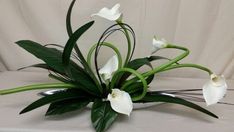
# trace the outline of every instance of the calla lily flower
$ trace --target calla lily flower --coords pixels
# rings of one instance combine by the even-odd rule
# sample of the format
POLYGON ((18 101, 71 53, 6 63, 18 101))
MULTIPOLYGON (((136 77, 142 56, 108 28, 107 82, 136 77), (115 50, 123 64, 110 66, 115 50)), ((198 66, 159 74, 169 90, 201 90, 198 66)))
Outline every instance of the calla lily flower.
POLYGON ((114 72, 118 70, 118 64, 119 66, 118 62, 118 58, 116 54, 115 56, 111 57, 104 66, 105 67, 103 67, 99 70, 99 74, 100 74, 104 82, 105 81, 110 81, 110 79, 111 79, 114 72))
POLYGON ((153 43, 153 47, 152 51, 151 55, 152 54, 163 48, 164 48, 168 45, 166 40, 164 39, 159 39, 155 37, 153 39, 152 45, 153 43))
POLYGON ((133 104, 130 96, 127 92, 119 90, 120 89, 112 89, 112 93, 109 94, 107 100, 109 100, 111 105, 112 109, 117 112, 123 114, 130 116, 130 112, 131 113, 133 108, 133 104))
POLYGON ((209 77, 211 77, 211 80, 210 80, 206 83, 205 84, 203 87, 203 95, 207 105, 210 105, 215 104, 225 96, 227 90, 227 86, 224 76, 219 76, 215 74, 213 74, 209 77))
POLYGON ((95 16, 99 16, 109 20, 111 21, 115 21, 117 20, 121 17, 121 13, 119 12, 120 4, 118 4, 114 5, 111 9, 109 9, 105 7, 101 9, 98 13, 94 14, 91 15, 91 17, 95 16))

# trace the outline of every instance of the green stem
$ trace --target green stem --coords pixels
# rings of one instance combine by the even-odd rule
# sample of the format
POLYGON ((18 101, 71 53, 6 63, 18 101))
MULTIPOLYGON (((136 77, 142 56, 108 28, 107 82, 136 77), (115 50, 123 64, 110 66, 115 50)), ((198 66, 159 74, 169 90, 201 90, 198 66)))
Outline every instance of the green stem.
MULTIPOLYGON (((118 74, 120 74, 122 72, 129 72, 133 74, 140 79, 143 85, 143 89, 141 94, 137 96, 133 97, 132 98, 133 101, 136 101, 141 99, 146 95, 148 86, 147 87, 147 83, 143 76, 138 72, 137 71, 130 68, 122 68, 117 71, 115 73, 111 81, 110 89, 113 89, 115 85, 117 80, 118 80, 118 74)), ((123 90, 128 86, 126 85, 124 85, 120 88, 123 90)))
POLYGON ((123 22, 120 20, 115 21, 117 22, 117 25, 118 23, 120 27, 124 29, 122 30, 124 30, 128 45, 128 50, 124 65, 125 67, 127 64, 130 60, 131 51, 132 49, 131 44, 131 40, 128 32, 124 25, 120 24, 123 22))
POLYGON ((166 71, 178 68, 186 67, 190 67, 195 68, 208 72, 208 73, 210 76, 213 72, 209 69, 203 66, 195 64, 179 64, 175 65, 172 65, 158 72, 157 73, 166 71))
POLYGON ((157 67, 150 71, 143 74, 144 77, 146 77, 161 71, 162 70, 175 63, 181 60, 186 57, 189 53, 189 50, 187 48, 183 47, 170 44, 168 44, 166 48, 172 48, 181 50, 185 51, 185 52, 173 59, 163 64, 158 67, 157 67))
MULTIPOLYGON (((176 63, 180 60, 184 58, 189 54, 189 50, 187 48, 183 47, 170 44, 168 44, 166 48, 173 48, 182 50, 186 51, 184 53, 169 61, 163 64, 158 67, 157 67, 152 70, 142 74, 143 77, 145 78, 156 73, 161 71, 169 66, 170 66, 175 63, 176 63)), ((138 79, 134 78, 130 80, 125 83, 125 85, 129 85, 133 83, 138 79)))
POLYGON ((31 85, 20 87, 9 89, 4 90, 0 90, 0 95, 10 94, 20 92, 31 90, 47 89, 55 88, 56 89, 72 88, 76 88, 78 87, 72 84, 64 83, 48 83, 46 84, 41 84, 31 85))
MULTIPOLYGON (((86 71, 87 71, 90 76, 94 81, 98 88, 101 93, 103 92, 102 88, 99 82, 95 76, 91 69, 88 65, 81 52, 77 44, 75 44, 74 48, 78 56, 81 60, 81 63, 86 71)), ((75 1, 76 0, 73 0, 69 7, 66 18, 66 25, 67 31, 69 38, 71 37, 73 33, 71 23, 71 15, 72 11, 75 1)))
MULTIPOLYGON (((118 67, 121 68, 122 66, 122 57, 118 49, 113 45, 112 44, 107 42, 103 42, 102 44, 101 42, 101 45, 106 46, 114 50, 118 58, 118 65, 119 63, 118 67)), ((89 51, 87 57, 87 61, 90 68, 91 66, 91 60, 92 54, 94 51, 97 45, 96 43, 95 45, 93 45, 89 51)))

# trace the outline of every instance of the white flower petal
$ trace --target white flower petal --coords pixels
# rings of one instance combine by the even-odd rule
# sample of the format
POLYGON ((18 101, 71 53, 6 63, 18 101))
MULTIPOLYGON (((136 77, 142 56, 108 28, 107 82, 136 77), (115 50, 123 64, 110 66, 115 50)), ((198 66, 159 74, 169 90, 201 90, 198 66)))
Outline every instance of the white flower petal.
POLYGON ((165 48, 167 45, 167 41, 165 39, 161 39, 153 38, 152 44, 153 46, 152 50, 152 54, 156 52, 160 49, 165 48))
POLYGON ((227 85, 224 77, 222 76, 218 76, 214 74, 211 75, 211 80, 206 83, 205 84, 203 87, 203 95, 207 105, 210 105, 215 104, 225 96, 227 89, 227 85))
POLYGON ((103 67, 99 70, 99 74, 101 74, 102 78, 104 81, 107 80, 111 79, 112 76, 114 72, 118 70, 118 64, 119 66, 118 62, 118 58, 117 55, 114 55, 114 56, 110 58, 104 66, 105 67, 103 67))
POLYGON ((118 3, 114 5, 111 10, 112 14, 119 13, 120 4, 118 3))
POLYGON ((119 113, 124 114, 130 116, 130 112, 131 113, 133 108, 133 104, 130 96, 127 92, 119 90, 120 89, 112 89, 112 93, 108 95, 108 98, 107 98, 110 102, 112 109, 119 113))
POLYGON ((116 4, 116 5, 111 8, 113 9, 109 9, 105 7, 101 9, 98 13, 90 15, 92 16, 90 17, 97 16, 102 17, 111 21, 114 21, 120 18, 121 14, 119 11, 120 5, 121 4, 116 4))

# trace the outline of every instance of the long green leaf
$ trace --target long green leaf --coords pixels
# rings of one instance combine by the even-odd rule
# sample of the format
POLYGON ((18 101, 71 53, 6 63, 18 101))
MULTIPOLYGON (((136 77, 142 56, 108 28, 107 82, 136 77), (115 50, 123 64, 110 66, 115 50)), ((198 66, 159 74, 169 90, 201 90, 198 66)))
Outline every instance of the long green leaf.
POLYGON ((100 89, 97 82, 95 82, 95 77, 90 69, 79 48, 76 49, 77 54, 80 60, 82 65, 83 65, 85 69, 88 74, 82 76, 85 76, 83 77, 82 77, 78 74, 74 74, 74 72, 72 72, 76 69, 71 69, 69 66, 70 63, 69 62, 72 51, 75 46, 76 48, 76 42, 81 36, 83 34, 93 25, 94 21, 91 21, 82 26, 78 29, 72 34, 67 42, 63 52, 62 59, 63 57, 63 63, 66 69, 66 73, 72 76, 77 80, 78 80, 80 84, 84 87, 90 91, 88 92, 95 94, 100 95, 101 90, 100 89))
POLYGON ((67 12, 66 21, 66 25, 68 36, 71 36, 73 32, 72 30, 71 21, 71 16, 72 10, 76 0, 73 0, 71 3, 67 12))
POLYGON ((50 105, 46 113, 46 116, 54 115, 58 115, 73 111, 78 110, 79 110, 85 107, 89 104, 90 100, 86 98, 78 98, 74 99, 69 99, 65 100, 52 103, 50 105))
POLYGON ((104 102, 100 100, 96 100, 93 105, 91 113, 91 118, 94 128, 95 126, 96 132, 103 132, 107 130, 112 124, 114 122, 118 115, 111 107, 109 102, 104 102))
MULTIPOLYGON (((73 33, 67 42, 63 52, 63 64, 66 66, 68 66, 70 61, 70 57, 73 49, 76 44, 76 41, 80 38, 82 34, 86 32, 94 23, 94 21, 90 21, 92 22, 89 22, 82 26, 73 33)), ((82 62, 84 63, 83 60, 84 62, 83 58, 84 58, 81 52, 80 51, 79 49, 78 53, 77 53, 82 62)))
POLYGON ((44 63, 38 63, 40 64, 35 64, 28 66, 17 69, 18 70, 22 70, 28 68, 35 67, 36 68, 40 68, 48 70, 52 69, 46 64, 44 63))
POLYGON ((77 90, 65 90, 67 91, 62 91, 55 93, 54 94, 43 97, 36 101, 31 104, 22 110, 20 113, 21 114, 25 113, 40 107, 47 104, 59 101, 66 100, 66 99, 83 98, 87 96, 87 95, 84 94, 84 93, 77 90))
MULTIPOLYGON (((65 69, 63 64, 62 61, 62 52, 54 48, 49 48, 42 45, 36 42, 29 40, 21 40, 16 42, 18 45, 27 51, 43 61, 50 67, 54 69, 59 72, 64 73, 65 73, 65 69)), ((79 66, 75 63, 69 59, 71 67, 73 67, 75 69, 79 70, 79 71, 84 73, 84 70, 79 66)))
POLYGON ((148 93, 147 93, 145 97, 141 100, 138 102, 160 102, 173 103, 183 105, 199 111, 211 116, 215 118, 218 118, 218 116, 211 112, 201 107, 200 106, 186 100, 180 98, 174 97, 172 97, 167 95, 151 94, 150 92, 148 93))
MULTIPOLYGON (((73 33, 72 29, 71 20, 71 16, 72 10, 74 6, 76 0, 73 0, 70 5, 67 13, 66 20, 66 25, 68 36, 71 38, 68 41, 70 40, 75 41, 75 42, 70 42, 74 44, 69 44, 70 45, 74 45, 74 48, 78 56, 78 58, 85 69, 89 74, 92 79, 93 79, 99 90, 99 92, 102 92, 102 89, 98 81, 92 71, 82 54, 77 44, 76 43, 76 42, 79 38, 82 34, 83 34, 81 30, 85 25, 80 28, 74 33, 73 33), (75 40, 72 40, 73 39, 75 40)), ((90 22, 91 26, 90 24, 90 28, 94 22, 95 21, 90 22)), ((68 72, 72 72, 70 71, 68 70, 68 72)), ((87 31, 89 27, 88 28, 86 29, 87 31)), ((89 23, 87 25, 89 26, 89 23)), ((69 43, 65 44, 67 45, 69 43)), ((66 61, 65 64, 67 63, 66 61)), ((85 32, 84 30, 83 32, 85 32)))
MULTIPOLYGON (((53 69, 53 71, 57 72, 61 74, 65 74, 66 73, 66 69, 62 62, 62 52, 54 48, 50 48, 40 45, 40 44, 30 40, 23 40, 16 42, 19 46, 23 48, 38 58, 44 61, 48 67, 48 68, 53 69)), ((71 80, 72 80, 78 85, 82 85, 83 90, 84 90, 90 93, 96 94, 100 91, 98 90, 97 89, 95 83, 94 83, 92 78, 83 69, 74 62, 69 59, 66 61, 70 61, 70 63, 69 67, 71 71, 71 74, 66 76, 69 76, 71 80)))
POLYGON ((53 68, 58 71, 64 73, 64 67, 62 63, 62 55, 60 51, 54 48, 48 48, 41 45, 40 44, 30 40, 23 40, 15 42, 21 47, 28 51, 28 52, 32 54, 38 58, 44 61, 48 66, 53 68))
MULTIPOLYGON (((71 22, 71 16, 72 10, 76 1, 77 0, 73 0, 71 3, 67 12, 66 21, 66 25, 68 36, 71 38, 69 39, 76 37, 73 33, 71 22)), ((74 48, 79 58, 82 62, 82 65, 86 68, 84 69, 89 70, 87 63, 86 63, 84 58, 80 51, 79 47, 78 47, 76 43, 76 42, 72 44, 74 44, 74 48)), ((81 33, 80 37, 82 35, 81 28, 79 28, 77 31, 78 32, 79 29, 80 34, 81 33)), ((76 41, 79 39, 79 35, 77 32, 78 36, 78 37, 76 41)))

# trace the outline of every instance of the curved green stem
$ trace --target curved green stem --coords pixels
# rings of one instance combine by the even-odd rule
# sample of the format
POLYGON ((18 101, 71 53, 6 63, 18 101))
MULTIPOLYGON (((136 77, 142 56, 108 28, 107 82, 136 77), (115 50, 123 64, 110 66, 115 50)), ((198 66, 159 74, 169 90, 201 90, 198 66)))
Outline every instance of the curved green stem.
POLYGON ((150 71, 143 74, 144 77, 146 77, 161 71, 162 70, 175 63, 184 58, 189 54, 189 50, 187 48, 183 47, 170 44, 168 44, 166 48, 170 48, 179 49, 185 51, 185 52, 173 59, 163 64, 158 67, 157 67, 150 71))
POLYGON ((178 68, 186 67, 190 67, 195 68, 208 72, 208 73, 210 76, 213 72, 209 69, 203 66, 195 64, 178 64, 176 65, 172 65, 162 70, 157 72, 157 73, 166 71, 178 68))
MULTIPOLYGON (((173 59, 163 64, 158 67, 154 68, 154 69, 142 74, 143 77, 145 78, 156 73, 161 71, 166 68, 174 64, 175 63, 176 63, 180 60, 184 58, 189 54, 189 50, 187 48, 183 47, 170 44, 168 44, 166 48, 173 48, 178 49, 186 51, 185 52, 173 59)), ((126 85, 130 85, 130 84, 135 82, 136 80, 136 78, 134 78, 130 80, 126 83, 126 85)))
MULTIPOLYGON (((133 74, 140 79, 143 85, 142 94, 138 95, 140 96, 132 97, 133 102, 134 101, 136 101, 141 99, 146 95, 148 86, 147 87, 147 83, 143 76, 138 72, 137 71, 130 68, 122 68, 117 71, 115 73, 113 77, 111 82, 110 89, 113 89, 117 80, 118 80, 118 74, 122 72, 129 72, 133 74)), ((123 90, 129 85, 124 85, 120 88, 123 90)))
MULTIPOLYGON (((104 43, 101 43, 101 45, 106 46, 114 50, 118 58, 118 63, 119 63, 118 67, 121 68, 122 66, 122 57, 119 51, 115 46, 110 43, 106 42, 102 42, 104 43)), ((87 61, 90 68, 91 66, 91 60, 92 54, 94 51, 97 45, 96 43, 95 45, 93 45, 89 51, 87 57, 87 61)))
POLYGON ((124 25, 120 24, 123 22, 120 20, 115 21, 117 22, 117 25, 118 23, 120 27, 124 29, 122 30, 124 30, 128 45, 128 50, 126 58, 124 64, 124 66, 127 65, 127 64, 130 60, 129 61, 130 57, 132 48, 131 45, 131 40, 128 32, 124 25))
POLYGON ((10 89, 0 90, 0 95, 10 94, 20 92, 32 90, 47 89, 55 88, 56 89, 72 88, 76 88, 78 87, 72 84, 64 83, 48 83, 46 84, 41 84, 31 85, 20 87, 10 89))

